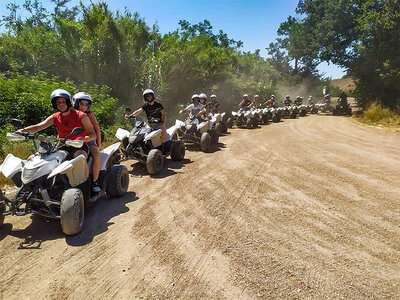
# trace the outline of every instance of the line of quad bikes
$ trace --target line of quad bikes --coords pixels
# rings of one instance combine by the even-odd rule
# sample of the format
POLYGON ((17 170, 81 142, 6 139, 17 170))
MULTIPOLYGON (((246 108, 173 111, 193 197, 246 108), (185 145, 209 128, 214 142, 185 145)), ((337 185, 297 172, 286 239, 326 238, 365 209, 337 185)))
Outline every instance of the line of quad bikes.
MULTIPOLYGON (((129 185, 129 174, 127 168, 119 163, 125 160, 134 159, 144 164, 149 174, 153 175, 159 173, 163 167, 166 157, 179 162, 185 157, 185 144, 197 144, 203 152, 207 152, 213 144, 218 144, 220 136, 227 133, 233 126, 249 128, 256 128, 259 124, 278 123, 283 118, 295 118, 317 113, 330 111, 336 114, 351 114, 351 107, 333 107, 328 103, 309 105, 297 105, 274 108, 255 108, 247 110, 243 109, 230 114, 224 113, 209 114, 209 120, 201 120, 194 114, 184 120, 177 120, 173 126, 167 129, 167 140, 163 145, 161 130, 152 130, 148 123, 143 120, 135 119, 134 129, 130 131, 120 128, 115 132, 119 142, 111 145, 100 152, 101 164, 99 180, 101 191, 96 193, 92 191, 90 170, 93 162, 91 156, 87 160, 83 155, 67 160, 67 153, 59 148, 66 146, 80 148, 84 142, 80 140, 58 139, 51 136, 37 135, 26 133, 22 135, 8 132, 7 137, 10 141, 29 141, 32 146, 32 156, 26 161, 9 153, 0 166, 0 172, 7 178, 11 178, 18 189, 14 197, 9 200, 0 189, 0 227, 2 226, 6 215, 14 215, 21 216, 29 214, 34 214, 60 220, 62 230, 67 235, 74 235, 79 233, 83 227, 85 214, 85 208, 97 201, 100 197, 107 195, 112 198, 126 195, 129 185)), ((9 122, 16 128, 24 128, 23 124, 17 119, 13 119, 9 122)), ((80 134, 84 129, 76 127, 70 135, 80 134)))

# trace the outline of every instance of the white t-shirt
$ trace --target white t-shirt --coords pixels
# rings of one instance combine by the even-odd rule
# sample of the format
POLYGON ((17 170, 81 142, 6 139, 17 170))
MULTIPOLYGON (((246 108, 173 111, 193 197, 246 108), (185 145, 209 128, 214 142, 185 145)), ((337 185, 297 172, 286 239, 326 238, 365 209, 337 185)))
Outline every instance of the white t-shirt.
MULTIPOLYGON (((197 116, 197 114, 205 108, 205 105, 204 105, 200 103, 196 106, 195 107, 193 103, 186 107, 186 110, 190 112, 191 113, 189 113, 192 118, 193 115, 197 116)), ((205 115, 201 115, 201 118, 204 119, 205 119, 205 115)))

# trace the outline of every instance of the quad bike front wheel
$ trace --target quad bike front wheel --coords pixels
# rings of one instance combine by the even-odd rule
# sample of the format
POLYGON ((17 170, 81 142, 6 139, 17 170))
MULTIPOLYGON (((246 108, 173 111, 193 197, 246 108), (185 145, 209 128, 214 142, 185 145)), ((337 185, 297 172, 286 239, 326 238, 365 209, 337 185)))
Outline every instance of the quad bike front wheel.
POLYGON ((179 140, 173 142, 171 156, 172 160, 176 161, 180 161, 184 159, 185 153, 185 146, 183 141, 179 140))
POLYGON ((272 119, 273 122, 275 123, 279 123, 281 119, 279 114, 278 113, 274 113, 276 114, 273 114, 272 119))
POLYGON ((300 117, 303 117, 307 115, 307 112, 305 110, 301 110, 299 114, 300 117))
POLYGON ((254 118, 253 121, 253 126, 254 128, 258 128, 258 124, 259 122, 258 118, 254 118))
POLYGON ((225 134, 229 131, 228 130, 227 122, 223 121, 224 122, 221 122, 222 129, 222 133, 225 134))
POLYGON ((346 114, 348 115, 352 115, 352 109, 349 107, 347 107, 346 110, 346 114))
POLYGON ((78 188, 72 188, 65 190, 62 196, 60 209, 61 225, 63 232, 67 235, 73 235, 78 234, 82 230, 84 221, 84 199, 82 191, 78 188))
POLYGON ((108 175, 106 194, 111 197, 120 197, 126 194, 127 191, 129 186, 129 175, 128 171, 126 167, 122 165, 112 165, 107 169, 108 175))
POLYGON ((251 119, 247 119, 246 122, 246 127, 247 129, 251 129, 253 125, 253 121, 251 119))
POLYGON ((4 196, 2 191, 0 189, 0 228, 3 225, 5 217, 3 214, 4 212, 5 214, 6 209, 6 205, 1 201, 4 201, 4 196))
POLYGON ((201 149, 203 152, 207 152, 209 150, 211 143, 211 137, 209 133, 208 132, 204 132, 201 136, 200 145, 201 149))
POLYGON ((151 149, 147 157, 146 164, 146 166, 147 170, 150 175, 154 175, 160 172, 163 166, 164 160, 163 155, 161 151, 157 149, 151 149))

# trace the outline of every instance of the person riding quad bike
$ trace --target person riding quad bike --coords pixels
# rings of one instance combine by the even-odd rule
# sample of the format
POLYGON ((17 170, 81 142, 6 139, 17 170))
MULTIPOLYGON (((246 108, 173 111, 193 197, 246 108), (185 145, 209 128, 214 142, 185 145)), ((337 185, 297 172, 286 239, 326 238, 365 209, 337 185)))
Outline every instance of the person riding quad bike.
POLYGON ((295 101, 294 102, 295 105, 300 106, 302 103, 302 97, 298 96, 297 96, 295 101))
POLYGON ((248 94, 244 94, 242 100, 239 104, 239 108, 247 110, 248 108, 249 110, 249 105, 251 104, 251 100, 250 102, 248 94))
POLYGON ((270 108, 276 107, 275 106, 275 95, 271 95, 270 98, 271 99, 268 99, 265 103, 266 106, 270 108))
POLYGON ((214 114, 216 113, 220 113, 220 106, 219 102, 216 101, 217 96, 214 94, 213 94, 210 96, 211 102, 208 102, 207 105, 209 109, 210 112, 214 114))
POLYGON ((343 92, 340 96, 338 100, 338 104, 334 110, 332 111, 334 115, 342 115, 344 114, 351 115, 352 110, 351 109, 349 106, 347 99, 347 96, 345 92, 343 92))
POLYGON ((321 108, 321 112, 326 113, 324 112, 331 111, 333 110, 333 108, 331 104, 331 98, 330 94, 326 94, 324 97, 324 104, 321 108))
POLYGON ((162 104, 155 101, 155 95, 154 91, 150 89, 146 89, 143 93, 144 103, 141 108, 138 109, 131 114, 125 115, 125 119, 128 119, 134 116, 138 115, 144 111, 148 120, 149 126, 154 130, 162 129, 162 141, 164 145, 167 136, 165 127, 166 121, 166 114, 162 104))
POLYGON ((257 108, 261 107, 261 103, 259 97, 259 95, 255 95, 254 98, 253 103, 252 101, 248 107, 248 108, 255 107, 253 108, 257 108))
POLYGON ((286 95, 284 102, 284 105, 287 106, 291 106, 292 102, 291 98, 290 100, 290 95, 286 95))
POLYGON ((214 94, 213 93, 210 97, 211 101, 207 103, 207 106, 209 113, 210 116, 216 117, 216 123, 220 123, 222 125, 214 125, 220 127, 219 132, 220 136, 221 135, 228 132, 228 128, 227 121, 229 119, 226 113, 221 111, 219 102, 217 102, 216 98, 218 97, 214 94))

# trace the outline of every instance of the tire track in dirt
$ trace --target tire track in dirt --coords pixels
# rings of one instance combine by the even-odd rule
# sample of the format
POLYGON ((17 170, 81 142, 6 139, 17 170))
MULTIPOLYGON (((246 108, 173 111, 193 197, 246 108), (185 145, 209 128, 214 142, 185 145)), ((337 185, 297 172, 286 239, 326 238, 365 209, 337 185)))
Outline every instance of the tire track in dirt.
MULTIPOLYGON (((165 169, 159 176, 149 177, 134 163, 129 195, 121 199, 103 200, 88 212, 88 220, 82 233, 76 237, 66 238, 60 232, 60 225, 54 220, 49 223, 37 220, 31 224, 30 218, 8 218, 0 233, 0 272, 4 275, 0 280, 0 298, 75 298, 108 299, 172 298, 281 299, 338 299, 393 299, 399 294, 400 230, 399 189, 398 185, 400 137, 394 134, 356 125, 347 118, 317 115, 265 126, 255 130, 234 129, 220 140, 226 145, 209 153, 190 150, 183 164, 168 161, 165 169)), ((129 171, 133 162, 126 162, 129 171)))

